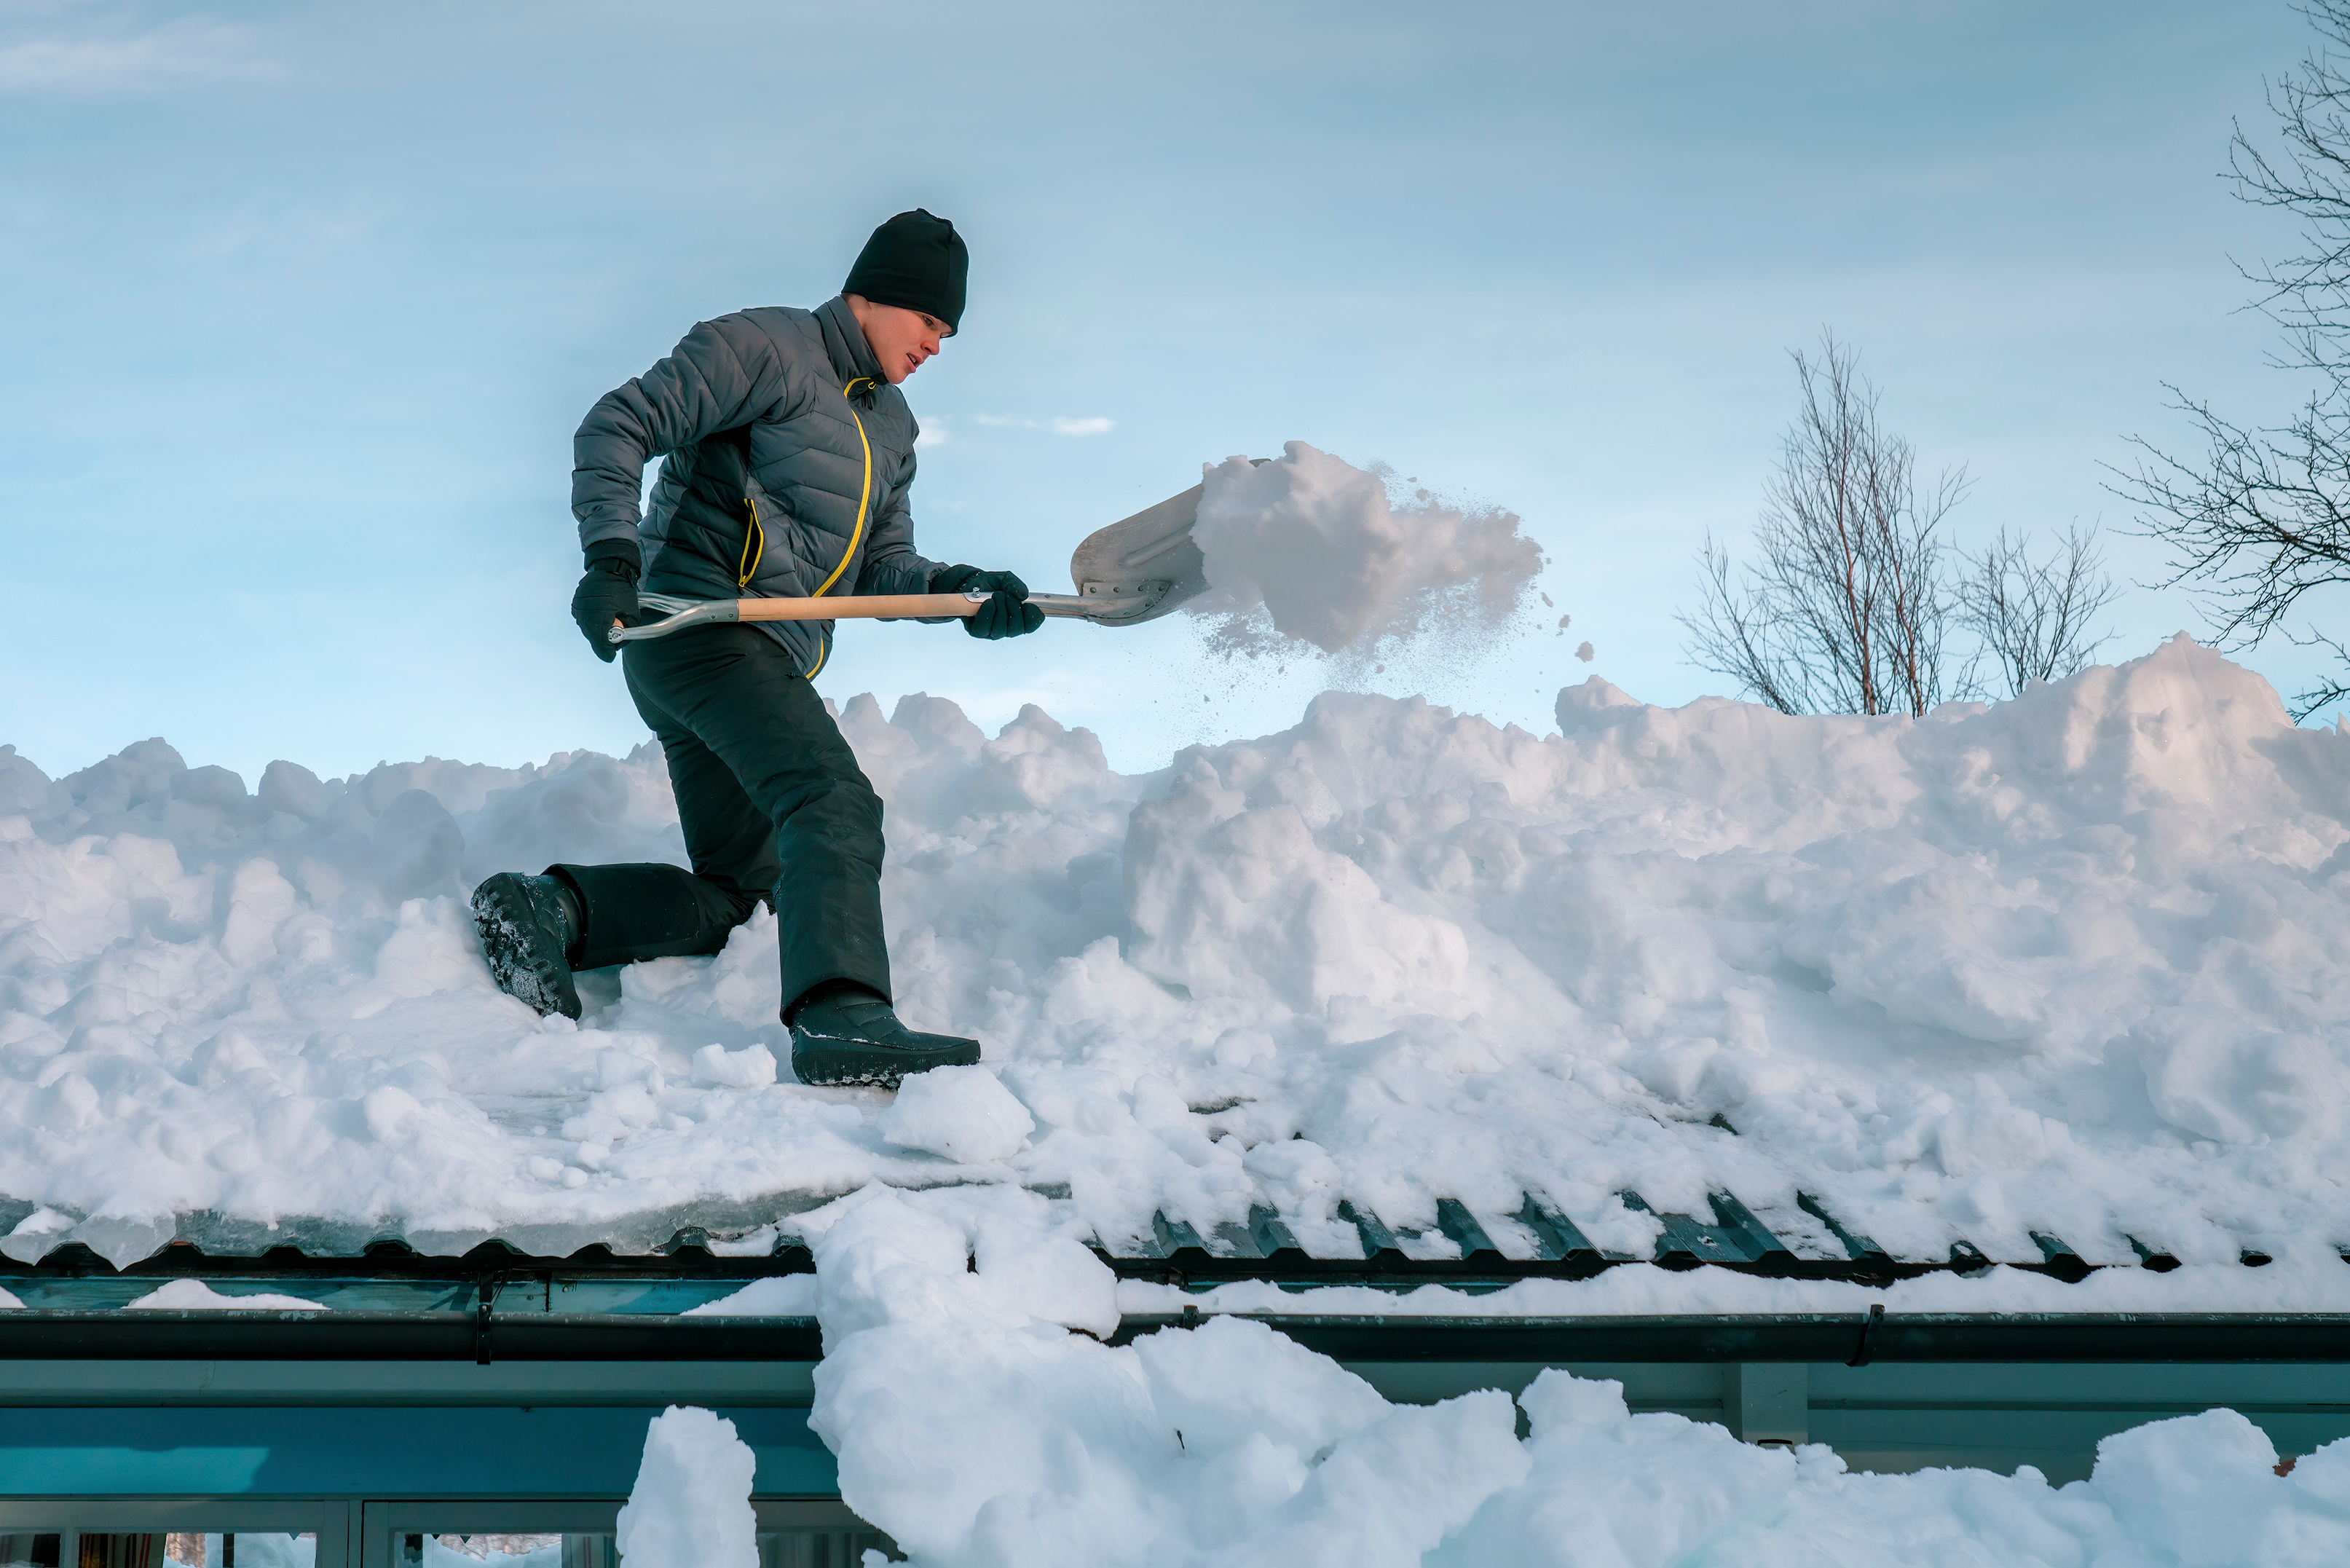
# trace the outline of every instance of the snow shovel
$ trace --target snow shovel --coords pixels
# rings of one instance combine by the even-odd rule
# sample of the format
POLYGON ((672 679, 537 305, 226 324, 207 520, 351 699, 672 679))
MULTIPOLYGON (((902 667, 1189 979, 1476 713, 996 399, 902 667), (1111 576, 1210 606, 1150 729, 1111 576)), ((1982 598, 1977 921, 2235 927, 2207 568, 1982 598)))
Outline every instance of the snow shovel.
MULTIPOLYGON (((1070 561, 1075 594, 1031 594, 1027 599, 1048 618, 1084 619, 1101 626, 1130 626, 1163 616, 1208 590, 1202 554, 1191 535, 1203 487, 1197 485, 1091 535, 1078 545, 1070 561)), ((970 618, 991 595, 974 591, 958 593, 811 597, 785 597, 701 601, 658 594, 640 595, 640 604, 667 617, 634 628, 615 624, 607 637, 616 644, 660 637, 690 627, 720 623, 856 618, 970 618)))

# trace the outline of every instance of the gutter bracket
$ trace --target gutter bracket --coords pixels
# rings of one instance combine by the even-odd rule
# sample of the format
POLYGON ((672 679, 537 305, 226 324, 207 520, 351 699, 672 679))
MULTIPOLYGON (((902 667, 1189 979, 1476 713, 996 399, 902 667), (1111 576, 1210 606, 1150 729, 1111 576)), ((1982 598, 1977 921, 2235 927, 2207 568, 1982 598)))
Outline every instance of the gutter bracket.
POLYGON ((494 1279, 485 1277, 479 1283, 479 1303, 475 1315, 474 1340, 475 1361, 478 1366, 486 1367, 493 1365, 492 1324, 496 1288, 494 1279))
POLYGON ((1885 1318, 1885 1308, 1882 1303, 1873 1303, 1861 1324, 1858 1338, 1852 1355, 1846 1364, 1849 1367, 1862 1367, 1869 1365, 1872 1355, 1872 1341, 1875 1332, 1883 1325, 1885 1318))

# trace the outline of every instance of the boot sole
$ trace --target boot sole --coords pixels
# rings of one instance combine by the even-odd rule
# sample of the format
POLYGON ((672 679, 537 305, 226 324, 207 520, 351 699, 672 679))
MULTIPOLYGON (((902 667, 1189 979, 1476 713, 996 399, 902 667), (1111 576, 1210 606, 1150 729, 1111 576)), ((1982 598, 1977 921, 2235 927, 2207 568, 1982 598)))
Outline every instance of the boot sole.
POLYGON ((530 897, 516 875, 504 872, 484 881, 475 890, 471 900, 488 966, 497 986, 543 1016, 558 1012, 576 1021, 583 1010, 569 969, 559 952, 550 954, 530 897))
POLYGON ((982 1052, 976 1042, 958 1042, 951 1045, 916 1051, 865 1044, 857 1042, 795 1038, 791 1063, 794 1075, 802 1084, 829 1086, 877 1086, 895 1089, 903 1078, 942 1066, 977 1064, 982 1052))

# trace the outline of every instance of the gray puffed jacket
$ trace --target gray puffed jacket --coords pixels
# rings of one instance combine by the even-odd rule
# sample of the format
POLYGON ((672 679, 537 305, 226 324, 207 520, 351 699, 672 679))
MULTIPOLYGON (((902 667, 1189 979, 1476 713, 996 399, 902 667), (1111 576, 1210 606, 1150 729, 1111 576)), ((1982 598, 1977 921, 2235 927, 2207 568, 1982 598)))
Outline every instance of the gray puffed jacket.
MULTIPOLYGON (((918 427, 900 391, 887 383, 845 299, 836 297, 816 309, 758 307, 698 324, 665 359, 597 401, 576 433, 572 505, 588 557, 640 552, 643 590, 698 598, 924 593, 938 565, 914 553, 909 501, 918 427), (667 455, 642 523, 638 511, 646 462, 667 455)), ((787 648, 808 676, 821 669, 833 643, 832 621, 758 623, 787 648)))

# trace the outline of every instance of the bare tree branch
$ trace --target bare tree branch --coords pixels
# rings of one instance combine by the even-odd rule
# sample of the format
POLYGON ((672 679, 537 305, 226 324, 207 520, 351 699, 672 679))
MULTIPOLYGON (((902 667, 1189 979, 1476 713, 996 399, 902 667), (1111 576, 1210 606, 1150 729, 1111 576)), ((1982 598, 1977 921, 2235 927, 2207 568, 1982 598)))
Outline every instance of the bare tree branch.
POLYGON ((2023 535, 2011 535, 2004 526, 1981 556, 1968 558, 1970 573, 1956 589, 1963 619, 1980 639, 1984 656, 1991 659, 2009 695, 2021 694, 2031 682, 2057 680, 2087 666, 2108 636, 2090 637, 2087 626, 2118 594, 2095 548, 2094 529, 2085 532, 2076 527, 2068 529, 2057 552, 2045 562, 2033 561, 2023 535))
POLYGON ((2346 368, 2339 337, 2350 321, 2350 83, 2333 50, 2350 47, 2350 5, 2341 0, 2314 0, 2296 8, 2320 36, 2297 74, 2271 84, 2263 97, 2283 140, 2282 165, 2273 161, 2236 125, 2230 140, 2229 182, 2245 202, 2288 212, 2302 220, 2306 252, 2239 271, 2267 292, 2253 303, 2284 327, 2293 354, 2283 363, 2318 369, 2337 376, 2346 368))
MULTIPOLYGON (((2272 158, 2237 128, 2230 142, 2228 181, 2246 202, 2291 213, 2302 222, 2301 253, 2240 271, 2263 292, 2253 303, 2282 329, 2287 348, 2275 364, 2318 373, 2326 383, 2281 428, 2246 428, 2171 387, 2172 406, 2195 422, 2205 452, 2187 461, 2137 439, 2143 457, 2109 487, 2141 508, 2142 533, 2169 546, 2167 585, 2206 588, 2205 609, 2223 646, 2251 647, 2281 628, 2308 593, 2350 582, 2350 0, 2310 0, 2299 9, 2319 36, 2297 71, 2271 85, 2266 97, 2283 144, 2272 158)), ((2343 675, 2295 702, 2350 689, 2350 656, 2343 675)), ((2332 637, 2286 632, 2297 644, 2343 649, 2332 637)))
POLYGON ((2250 647, 2275 630, 2305 593, 2350 581, 2350 446, 2340 410, 2314 398, 2288 428, 2256 431, 2235 425, 2173 389, 2175 406, 2197 421, 2208 447, 2200 464, 2191 464, 2137 440, 2147 457, 2116 491, 2151 511, 2140 519, 2147 535, 2169 545, 2173 556, 2164 586, 2205 583, 2214 590, 2207 610, 2221 643, 2250 647))
POLYGON ((1756 536, 1760 560, 1734 579, 1730 557, 1708 537, 1702 601, 1696 615, 1680 617, 1696 663, 1740 682, 1742 690, 1784 712, 1924 713, 1942 701, 1971 691, 1971 669, 1953 680, 1944 667, 1955 602, 1945 582, 1940 525, 1970 485, 1963 470, 1946 472, 1921 497, 1911 445, 1880 428, 1877 390, 1857 375, 1854 352, 1824 332, 1819 359, 1794 354, 1802 395, 1797 418, 1784 439, 1756 536))
POLYGON ((1815 711, 1809 663, 1780 649, 1765 606, 1731 585, 1731 558, 1708 536, 1704 548, 1703 604, 1696 616, 1677 617, 1691 634, 1697 663, 1738 681, 1742 690, 1777 711, 1794 715, 1815 711))
POLYGON ((2314 712, 2350 699, 2350 649, 2338 639, 2314 632, 2309 638, 2291 637, 2300 646, 2322 645, 2334 652, 2338 663, 2337 672, 2310 690, 2296 694, 2287 704, 2290 714, 2296 722, 2304 721, 2314 712))

